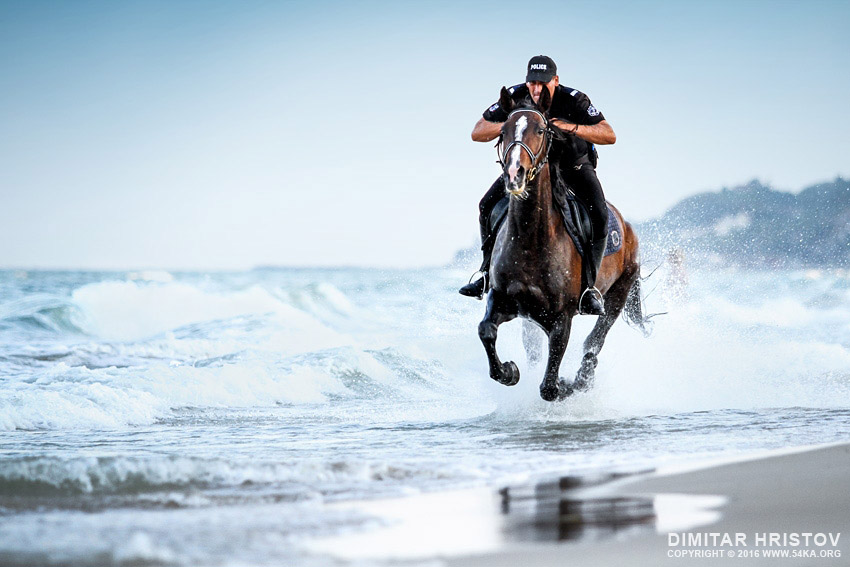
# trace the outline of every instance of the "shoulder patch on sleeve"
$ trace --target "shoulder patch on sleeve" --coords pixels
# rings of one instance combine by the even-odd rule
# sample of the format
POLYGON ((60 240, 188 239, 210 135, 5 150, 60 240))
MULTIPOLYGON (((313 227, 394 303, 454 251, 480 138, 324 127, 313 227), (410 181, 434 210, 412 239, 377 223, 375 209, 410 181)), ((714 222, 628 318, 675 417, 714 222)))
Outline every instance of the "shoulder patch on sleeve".
POLYGON ((598 116, 601 112, 597 109, 591 104, 588 108, 587 111, 588 115, 592 117, 598 116))
POLYGON ((488 110, 491 112, 495 112, 498 108, 499 110, 499 103, 494 103, 488 110))

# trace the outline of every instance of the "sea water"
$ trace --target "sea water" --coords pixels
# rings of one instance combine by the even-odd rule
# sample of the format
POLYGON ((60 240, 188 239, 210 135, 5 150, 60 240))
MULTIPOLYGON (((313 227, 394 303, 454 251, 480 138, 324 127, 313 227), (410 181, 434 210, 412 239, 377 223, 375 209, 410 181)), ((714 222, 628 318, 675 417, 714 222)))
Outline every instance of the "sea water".
MULTIPOLYGON (((662 268, 643 283, 647 311, 659 313, 649 338, 618 320, 601 352, 594 389, 557 404, 543 402, 537 392, 544 368, 527 363, 518 320, 501 326, 498 347, 503 360, 516 360, 523 375, 513 388, 492 382, 476 329, 485 305, 455 293, 468 274, 452 268, 399 271, 359 269, 264 269, 226 273, 0 271, 0 563, 20 565, 162 564, 167 565, 325 565, 337 562, 316 549, 316 540, 381 530, 383 521, 366 503, 466 489, 490 490, 547 476, 629 472, 706 458, 847 440, 850 436, 850 275, 837 271, 757 272, 707 270, 673 273, 662 268)), ((581 344, 596 318, 577 317, 561 374, 571 380, 581 359, 581 344)))

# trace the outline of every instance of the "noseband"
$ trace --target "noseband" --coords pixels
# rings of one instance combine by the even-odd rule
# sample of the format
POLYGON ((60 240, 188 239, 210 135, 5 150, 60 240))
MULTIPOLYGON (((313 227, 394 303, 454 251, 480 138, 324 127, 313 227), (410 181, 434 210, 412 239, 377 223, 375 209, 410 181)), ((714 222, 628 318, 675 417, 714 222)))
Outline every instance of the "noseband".
POLYGON ((518 109, 511 112, 508 119, 516 113, 525 112, 531 112, 536 114, 543 120, 545 127, 545 139, 536 155, 525 143, 520 140, 514 140, 510 142, 503 152, 499 153, 498 147, 502 142, 502 138, 500 138, 496 145, 498 160, 504 172, 506 165, 506 160, 511 149, 516 145, 525 150, 528 154, 531 160, 532 164, 526 175, 526 183, 533 181, 533 180, 548 160, 548 151, 553 133, 544 114, 534 109, 518 109))

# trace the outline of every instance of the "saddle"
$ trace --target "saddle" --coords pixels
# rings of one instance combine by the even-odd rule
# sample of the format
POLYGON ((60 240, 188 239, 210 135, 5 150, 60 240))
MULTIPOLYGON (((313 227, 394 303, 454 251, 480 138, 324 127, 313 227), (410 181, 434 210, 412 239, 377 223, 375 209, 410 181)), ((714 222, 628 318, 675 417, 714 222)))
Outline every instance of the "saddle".
MULTIPOLYGON (((589 246, 591 239, 591 226, 589 214, 586 205, 567 187, 565 191, 553 191, 554 200, 563 218, 566 230, 580 255, 585 258, 585 250, 589 250, 589 246)), ((622 247, 622 239, 623 229, 610 204, 606 203, 608 207, 607 228, 608 239, 604 255, 606 256, 618 252, 622 247)), ((490 234, 493 238, 507 215, 509 197, 505 195, 495 206, 490 214, 489 223, 490 234)))

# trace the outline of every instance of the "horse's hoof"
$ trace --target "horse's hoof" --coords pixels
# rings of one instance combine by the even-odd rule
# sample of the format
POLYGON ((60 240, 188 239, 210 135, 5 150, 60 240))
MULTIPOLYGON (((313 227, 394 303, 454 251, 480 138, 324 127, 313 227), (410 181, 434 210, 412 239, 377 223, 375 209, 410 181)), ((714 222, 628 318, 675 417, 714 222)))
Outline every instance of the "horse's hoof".
POLYGON ((572 385, 572 388, 577 391, 586 391, 590 389, 591 383, 595 376, 595 369, 598 363, 597 357, 591 353, 586 353, 572 385))
POLYGON ((557 400, 559 396, 559 389, 556 385, 554 386, 541 386, 540 391, 541 398, 545 401, 549 402, 553 402, 557 400))
POLYGON ((581 370, 583 371, 588 370, 593 373, 598 364, 598 359, 596 355, 591 352, 587 352, 583 357, 581 365, 581 370))
POLYGON ((576 390, 572 385, 568 384, 562 377, 558 382, 558 400, 562 400, 574 394, 576 390))
POLYGON ((549 402, 556 402, 568 397, 573 393, 571 387, 562 378, 553 384, 540 384, 540 397, 549 402))
POLYGON ((569 384, 565 380, 561 378, 553 385, 541 385, 540 394, 542 399, 549 402, 560 401, 574 394, 576 390, 569 384))
POLYGON ((516 364, 512 361, 509 361, 502 364, 502 376, 496 380, 505 386, 514 386, 520 381, 520 372, 516 364))

